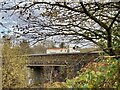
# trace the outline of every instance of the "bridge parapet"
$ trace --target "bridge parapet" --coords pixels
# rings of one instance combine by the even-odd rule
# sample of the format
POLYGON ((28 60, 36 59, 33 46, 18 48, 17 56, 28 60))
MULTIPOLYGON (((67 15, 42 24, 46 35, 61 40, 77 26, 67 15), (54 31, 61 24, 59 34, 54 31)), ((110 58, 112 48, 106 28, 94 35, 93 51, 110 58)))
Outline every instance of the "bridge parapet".
POLYGON ((80 61, 86 61, 91 60, 97 57, 98 55, 98 53, 86 53, 88 54, 84 53, 64 53, 62 54, 42 54, 38 55, 40 54, 35 54, 29 55, 28 65, 29 64, 30 65, 34 64, 35 65, 40 65, 45 64, 43 65, 52 64, 67 65, 75 64, 79 62, 80 61))

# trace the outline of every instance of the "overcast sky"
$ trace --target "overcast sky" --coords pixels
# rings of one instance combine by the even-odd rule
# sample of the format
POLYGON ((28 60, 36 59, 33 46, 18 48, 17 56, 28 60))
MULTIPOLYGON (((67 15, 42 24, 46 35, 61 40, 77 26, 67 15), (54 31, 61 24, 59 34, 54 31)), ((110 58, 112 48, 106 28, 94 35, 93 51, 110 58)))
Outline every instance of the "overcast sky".
MULTIPOLYGON (((0 26, 0 32, 3 32, 3 30, 6 34, 8 31, 8 30, 12 30, 12 26, 14 25, 18 25, 16 24, 23 22, 19 20, 16 15, 11 15, 12 13, 10 10, 8 13, 2 12, 0 12, 0 24, 1 22, 4 26, 8 27, 6 28, 1 25, 0 26), (1 18, 4 16, 4 19, 1 18)), ((19 2, 23 1, 27 2, 32 1, 54 1, 52 0, 0 0, 0 8, 2 8, 2 4, 1 3, 5 1, 9 2, 8 3, 5 7, 9 7, 18 3, 19 2)), ((107 1, 108 2, 112 0, 94 0, 92 0, 94 1, 107 1)), ((91 0, 82 0, 83 1, 87 1, 88 2, 93 1, 91 0)), ((65 1, 63 0, 53 0, 56 1, 60 1, 58 2, 65 1)), ((73 1, 75 2, 82 1, 80 0, 75 0, 73 1)), ((70 0, 66 0, 66 1, 70 2, 68 1, 72 1, 70 0)), ((118 0, 113 0, 116 1, 120 1, 118 0)), ((1 33, 0 34, 1 37, 1 33)))
MULTIPOLYGON (((5 27, 2 26, 2 25, 0 25, 0 32, 5 32, 6 35, 10 29, 12 31, 12 27, 13 25, 16 25, 21 23, 24 23, 17 17, 17 14, 16 15, 12 15, 12 11, 8 11, 8 13, 5 12, 0 12, 0 23, 2 23, 5 27), (4 17, 4 19, 1 18, 4 17), (5 27, 7 27, 5 28, 5 27)), ((17 2, 20 2, 20 1, 26 1, 27 2, 28 0, 6 0, 8 2, 10 3, 5 6, 5 7, 10 7, 11 5, 14 5, 17 4, 17 2)), ((30 0, 30 1, 46 1, 46 0, 30 0)), ((2 2, 5 1, 5 0, 0 0, 0 3, 2 2)), ((110 0, 102 0, 102 1, 110 1, 110 0)), ((0 4, 0 8, 2 8, 2 4, 0 4)), ((62 0, 55 0, 55 1, 62 1, 62 0)), ((0 37, 3 35, 0 33, 0 37)), ((47 0, 47 1, 51 1, 51 0, 47 0)), ((67 1, 70 1, 70 0, 67 0, 67 1)), ((74 1, 77 1, 77 0, 74 0, 74 1)), ((90 0, 87 0, 87 1, 90 1, 90 0)), ((96 1, 99 1, 99 0, 96 0, 96 1)), ((116 0, 117 2, 118 0, 116 0)), ((84 0, 83 0, 84 1, 84 0)), ((95 0, 94 0, 95 1, 95 0)), ((115 0, 114 0, 115 1, 115 0)))

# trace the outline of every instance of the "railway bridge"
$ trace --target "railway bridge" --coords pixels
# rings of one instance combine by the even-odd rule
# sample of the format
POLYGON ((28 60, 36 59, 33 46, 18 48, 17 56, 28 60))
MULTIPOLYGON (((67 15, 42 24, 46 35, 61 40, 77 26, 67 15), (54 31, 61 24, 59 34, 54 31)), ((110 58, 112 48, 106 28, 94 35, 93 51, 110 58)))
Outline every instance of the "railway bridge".
POLYGON ((59 53, 55 54, 32 54, 28 55, 29 58, 27 62, 27 67, 29 68, 28 79, 29 84, 38 84, 48 82, 60 81, 64 81, 66 77, 67 78, 70 78, 74 77, 77 73, 77 71, 79 71, 81 67, 88 63, 88 62, 93 60, 97 57, 98 57, 99 54, 97 53, 59 53))

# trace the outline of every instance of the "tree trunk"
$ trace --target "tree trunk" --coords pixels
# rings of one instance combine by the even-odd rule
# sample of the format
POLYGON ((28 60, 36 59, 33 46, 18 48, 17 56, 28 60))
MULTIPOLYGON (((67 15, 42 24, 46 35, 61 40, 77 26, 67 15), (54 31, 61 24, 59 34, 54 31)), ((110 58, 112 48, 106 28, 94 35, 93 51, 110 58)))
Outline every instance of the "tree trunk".
POLYGON ((115 55, 112 45, 112 34, 111 36, 112 33, 110 29, 108 30, 107 31, 107 35, 108 33, 107 40, 107 44, 108 50, 108 54, 111 56, 115 55))

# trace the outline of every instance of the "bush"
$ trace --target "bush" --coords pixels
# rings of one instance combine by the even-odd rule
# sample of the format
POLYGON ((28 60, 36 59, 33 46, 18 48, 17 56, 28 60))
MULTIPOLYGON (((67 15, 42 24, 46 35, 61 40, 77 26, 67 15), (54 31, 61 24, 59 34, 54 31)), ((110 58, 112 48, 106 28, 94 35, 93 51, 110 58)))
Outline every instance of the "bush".
POLYGON ((66 79, 66 82, 61 82, 49 83, 45 84, 44 83, 45 87, 50 88, 118 88, 118 90, 120 89, 118 81, 118 60, 116 59, 108 59, 104 60, 100 60, 99 62, 91 62, 83 68, 78 72, 79 75, 72 79, 66 79))
POLYGON ((93 62, 94 63, 89 63, 86 67, 79 71, 79 76, 72 79, 71 80, 69 79, 66 80, 66 87, 71 88, 118 88, 118 68, 117 63, 119 62, 115 59, 108 59, 106 60, 101 60, 101 61, 97 63, 93 62))

